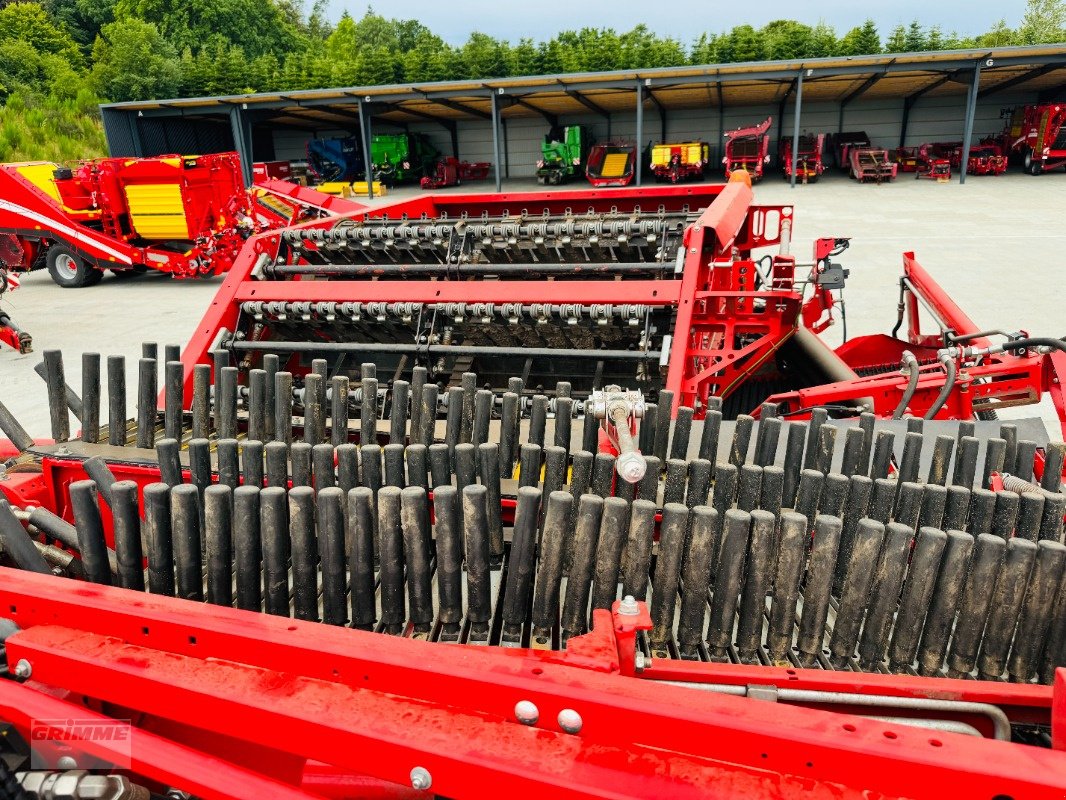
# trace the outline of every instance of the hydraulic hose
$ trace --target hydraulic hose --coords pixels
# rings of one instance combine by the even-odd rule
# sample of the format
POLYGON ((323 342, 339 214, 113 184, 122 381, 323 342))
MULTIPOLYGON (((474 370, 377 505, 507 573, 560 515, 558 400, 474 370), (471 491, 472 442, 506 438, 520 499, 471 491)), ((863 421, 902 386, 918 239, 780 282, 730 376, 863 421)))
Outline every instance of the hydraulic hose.
POLYGON ((908 383, 899 404, 893 413, 892 418, 896 420, 901 419, 906 409, 910 403, 916 390, 919 376, 919 365, 914 355, 909 351, 904 351, 902 357, 901 372, 906 372, 908 376, 908 383))
POLYGON ((957 367, 954 358, 946 354, 941 354, 940 361, 945 370, 945 381, 936 399, 923 418, 927 420, 933 419, 945 404, 956 383, 957 367))
POLYGON ((1061 351, 1066 353, 1066 340, 1047 337, 1031 337, 1009 341, 999 346, 1004 351, 1009 351, 1026 349, 1038 347, 1047 347, 1061 351))

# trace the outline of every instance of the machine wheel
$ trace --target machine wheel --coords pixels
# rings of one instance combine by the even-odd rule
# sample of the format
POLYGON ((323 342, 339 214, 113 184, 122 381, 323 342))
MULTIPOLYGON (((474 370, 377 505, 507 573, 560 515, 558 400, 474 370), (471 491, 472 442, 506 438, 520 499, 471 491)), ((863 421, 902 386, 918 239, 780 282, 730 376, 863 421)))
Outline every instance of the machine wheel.
POLYGON ((103 278, 103 272, 93 267, 79 257, 69 248, 63 245, 55 244, 50 247, 47 254, 46 261, 48 270, 54 282, 62 288, 81 288, 96 285, 103 278))
POLYGON ((1023 160, 1024 169, 1028 174, 1036 176, 1042 173, 1043 167, 1039 160, 1034 158, 1034 151, 1030 148, 1026 148, 1023 160))

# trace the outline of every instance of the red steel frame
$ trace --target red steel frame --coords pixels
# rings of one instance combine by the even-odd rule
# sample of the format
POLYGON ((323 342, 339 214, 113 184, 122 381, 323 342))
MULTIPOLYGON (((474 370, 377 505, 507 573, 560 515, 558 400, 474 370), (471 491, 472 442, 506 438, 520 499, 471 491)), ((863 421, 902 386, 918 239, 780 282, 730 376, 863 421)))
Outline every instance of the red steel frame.
POLYGON ((768 117, 765 121, 757 125, 738 129, 726 132, 725 155, 722 160, 725 167, 725 175, 727 179, 735 172, 742 170, 748 172, 753 180, 761 179, 768 159, 769 141, 768 131, 773 119, 768 117), (735 147, 742 142, 754 143, 756 153, 743 153, 735 152, 735 147))
POLYGON ((148 159, 109 158, 82 163, 71 178, 55 180, 61 203, 19 173, 20 164, 0 164, 0 233, 16 237, 23 254, 20 270, 37 267, 43 243, 60 242, 97 269, 123 269, 143 267, 170 273, 177 277, 195 277, 227 271, 243 244, 242 225, 251 223, 251 204, 242 182, 237 153, 224 153, 192 157, 171 155, 148 159), (189 229, 190 248, 183 252, 140 240, 134 232, 124 231, 121 222, 129 210, 124 187, 143 184, 176 184, 181 187, 189 229))
POLYGON ((30 681, 19 689, 0 690, 0 717, 25 726, 26 709, 59 710, 47 695, 61 688, 94 708, 102 701, 115 718, 133 718, 136 773, 189 788, 195 780, 203 797, 233 797, 232 778, 250 771, 261 786, 288 784, 292 791, 257 796, 297 797, 300 786, 344 797, 344 785, 375 786, 379 795, 401 796, 415 766, 430 772, 433 792, 456 798, 504 790, 511 797, 543 797, 545 792, 582 797, 714 796, 727 797, 932 797, 1053 796, 1066 789, 1066 760, 1060 752, 673 686, 662 681, 740 683, 999 703, 1018 717, 1050 722, 1062 747, 1063 674, 1052 687, 659 661, 639 672, 635 656, 638 631, 651 628, 646 606, 635 617, 598 610, 591 634, 573 640, 564 652, 439 645, 80 583, 60 592, 55 578, 1 569, 0 608, 23 629, 6 639, 9 663, 25 658, 32 670, 30 681), (515 721, 514 708, 520 699, 536 703, 540 719, 529 727, 515 721), (562 709, 575 709, 583 720, 579 734, 565 733, 555 720, 562 709))
MULTIPOLYGON (((752 189, 740 180, 722 186, 631 188, 612 191, 542 192, 528 194, 427 196, 365 212, 365 217, 434 216, 441 210, 496 214, 530 208, 607 210, 627 203, 698 204, 714 199, 684 235, 686 254, 681 280, 567 281, 568 295, 588 303, 624 303, 677 308, 665 388, 673 391, 676 405, 692 406, 700 418, 710 395, 727 397, 804 326, 818 334, 833 321, 833 296, 816 286, 812 293, 797 282, 795 257, 775 254, 771 268, 772 286, 757 285, 752 251, 791 239, 793 207, 754 204, 752 189), (744 347, 734 346, 739 334, 747 336, 744 347)), ((259 261, 276 258, 281 238, 277 231, 253 237, 239 256, 185 350, 186 401, 191 398, 192 366, 212 363, 210 353, 223 331, 234 330, 244 301, 371 302, 506 302, 549 303, 559 301, 559 285, 544 281, 367 281, 253 280, 252 273, 259 261)), ((881 367, 881 374, 802 389, 770 398, 795 419, 803 419, 811 407, 872 398, 877 416, 890 417, 907 383, 897 368, 903 351, 910 348, 921 362, 935 362, 937 348, 945 346, 941 335, 923 334, 918 327, 919 302, 927 304, 944 329, 963 335, 979 330, 908 252, 904 257, 905 303, 909 319, 906 340, 874 335, 853 339, 835 351, 846 365, 859 372, 881 367)), ((1049 391, 1065 424, 1066 408, 1062 395, 1063 357, 1030 353, 1022 355, 1003 354, 986 358, 980 365, 960 371, 956 387, 937 419, 972 419, 978 410, 1037 402, 1049 391)), ((924 367, 910 409, 918 417, 930 409, 943 383, 943 370, 938 365, 924 367)), ((317 220, 304 227, 325 227, 336 220, 317 220)), ((827 255, 816 251, 816 263, 827 255)))

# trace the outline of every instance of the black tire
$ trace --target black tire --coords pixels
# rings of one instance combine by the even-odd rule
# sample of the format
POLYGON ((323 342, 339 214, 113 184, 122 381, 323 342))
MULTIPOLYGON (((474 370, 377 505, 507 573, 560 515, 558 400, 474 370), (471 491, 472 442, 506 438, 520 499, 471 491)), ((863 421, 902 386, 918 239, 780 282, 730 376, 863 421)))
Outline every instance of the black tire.
POLYGON ((95 268, 79 257, 69 248, 64 245, 54 244, 49 248, 46 258, 47 267, 50 275, 54 282, 62 288, 83 288, 98 284, 103 276, 103 272, 95 268))
POLYGON ((1026 148, 1024 152, 1023 161, 1023 169, 1029 174, 1035 176, 1040 174, 1043 170, 1043 166, 1040 160, 1034 158, 1034 151, 1030 148, 1026 148))

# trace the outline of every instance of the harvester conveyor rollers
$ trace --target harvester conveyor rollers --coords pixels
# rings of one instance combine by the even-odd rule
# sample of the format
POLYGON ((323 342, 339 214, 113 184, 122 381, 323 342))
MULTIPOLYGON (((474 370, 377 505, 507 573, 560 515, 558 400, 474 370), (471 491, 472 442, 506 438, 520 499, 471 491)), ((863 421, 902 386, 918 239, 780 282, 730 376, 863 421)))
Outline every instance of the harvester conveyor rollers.
MULTIPOLYGON (((568 449, 565 435, 546 446, 547 397, 533 401, 527 442, 517 449, 505 425, 498 442, 485 441, 486 393, 472 390, 478 423, 460 401, 442 443, 428 424, 405 446, 399 428, 391 445, 327 444, 317 424, 304 442, 215 440, 215 465, 207 438, 190 440, 186 471, 175 438, 156 443, 164 483, 146 489, 143 545, 134 485, 112 484, 107 464, 98 458, 85 463, 96 484, 76 484, 71 497, 83 573, 92 580, 112 581, 95 492, 113 506, 118 583, 142 588, 141 554, 149 558, 148 587, 159 591, 344 624, 451 639, 457 623, 466 640, 554 647, 586 629, 589 608, 605 607, 621 593, 650 599, 655 626, 646 649, 655 656, 908 672, 1047 680, 1062 661, 1066 620, 1066 592, 1059 591, 1066 550, 1062 545, 1061 444, 1048 446, 1044 486, 1031 484, 1033 444, 1008 438, 987 440, 983 485, 992 471, 1019 473, 1009 484, 1023 493, 976 488, 979 441, 967 435, 935 437, 926 483, 917 482, 924 435, 909 431, 893 480, 888 478, 895 436, 865 417, 845 434, 839 472, 832 472, 837 429, 818 408, 811 424, 784 424, 764 406, 762 425, 742 416, 734 427, 728 459, 716 464, 722 420, 716 407, 709 410, 696 459, 689 459, 692 409, 680 408, 676 423, 648 408, 640 440, 649 462, 645 479, 633 485, 617 480, 611 455, 568 449), (516 496, 518 509, 509 535, 506 497, 516 496), (516 459, 518 488, 503 479, 516 459), (465 580, 457 567, 456 546, 466 563, 465 580), (784 433, 785 467, 775 464, 784 433)), ((33 548, 17 547, 9 517, 3 526, 6 552, 32 559, 33 548)), ((61 404, 52 357, 50 395, 61 404)), ((452 396, 464 401, 474 379, 452 396)), ((34 530, 49 531, 40 513, 34 530)))
POLYGON ((652 254, 658 262, 672 263, 674 255, 667 240, 675 239, 680 244, 681 231, 696 217, 686 214, 637 215, 547 218, 541 220, 497 221, 474 220, 399 222, 370 220, 326 228, 307 228, 284 231, 283 240, 299 251, 307 243, 314 243, 319 258, 341 252, 354 253, 371 260, 381 257, 397 262, 401 258, 417 262, 427 259, 441 264, 448 263, 537 260, 564 261, 573 256, 588 262, 590 252, 609 253, 611 261, 645 260, 652 254))

